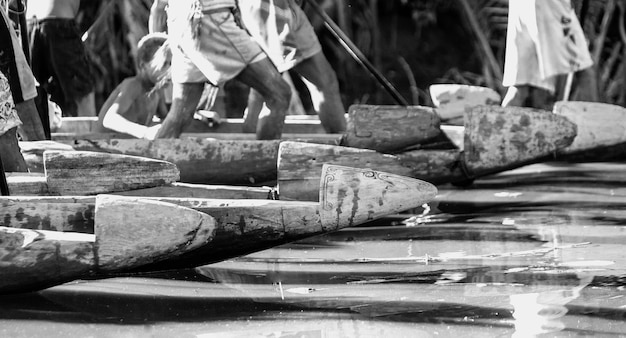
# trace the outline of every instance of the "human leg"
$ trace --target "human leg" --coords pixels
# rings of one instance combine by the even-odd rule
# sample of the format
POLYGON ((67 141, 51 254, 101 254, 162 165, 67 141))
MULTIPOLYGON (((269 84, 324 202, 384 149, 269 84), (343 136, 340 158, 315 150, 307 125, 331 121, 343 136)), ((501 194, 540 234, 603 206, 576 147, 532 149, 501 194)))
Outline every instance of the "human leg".
POLYGON ((529 86, 521 85, 513 86, 508 87, 507 91, 502 101, 502 107, 513 106, 524 106, 529 94, 529 86))
POLYGON ((203 83, 173 83, 173 92, 172 105, 162 124, 161 128, 155 138, 175 138, 179 137, 187 123, 193 119, 193 115, 202 95, 204 88, 203 83))
POLYGON ((259 112, 256 130, 257 135, 257 139, 278 139, 282 136, 282 132, 285 116, 289 106, 291 91, 289 86, 282 78, 269 59, 264 59, 250 64, 238 75, 238 79, 248 85, 259 94, 265 102, 259 112))
POLYGON ((304 82, 309 90, 314 109, 318 114, 321 122, 325 130, 329 133, 340 133, 346 130, 345 108, 341 100, 338 82, 336 75, 329 63, 321 52, 297 64, 294 70, 303 77, 304 82))

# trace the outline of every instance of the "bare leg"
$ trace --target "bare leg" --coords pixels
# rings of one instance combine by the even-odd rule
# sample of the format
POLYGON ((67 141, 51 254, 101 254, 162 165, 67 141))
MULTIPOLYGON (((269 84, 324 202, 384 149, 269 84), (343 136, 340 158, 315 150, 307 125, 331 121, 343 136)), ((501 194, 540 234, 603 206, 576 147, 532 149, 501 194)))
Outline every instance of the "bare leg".
POLYGON ((20 150, 17 138, 16 132, 17 128, 12 128, 2 135, 0 135, 0 152, 2 156, 3 165, 6 172, 27 172, 28 168, 26 163, 20 150))
POLYGON ((346 130, 345 108, 341 100, 338 82, 336 75, 334 71, 323 54, 320 52, 305 60, 300 63, 294 68, 297 73, 301 75, 311 94, 314 109, 318 114, 321 122, 325 130, 329 133, 340 133, 346 130))
POLYGON ((29 141, 45 140, 46 136, 43 127, 42 122, 33 99, 31 99, 14 105, 18 114, 23 124, 20 128, 20 133, 23 139, 29 141))
POLYGON ((173 94, 172 105, 167 115, 162 124, 162 126, 156 136, 156 138, 178 138, 182 132, 186 124, 193 119, 193 115, 202 95, 204 87, 204 83, 173 83, 173 94))
POLYGON ((77 109, 77 116, 93 117, 97 115, 95 107, 95 97, 94 92, 92 92, 77 100, 76 99, 77 109))
POLYGON ((244 112, 244 121, 242 126, 243 132, 247 133, 251 133, 255 132, 257 127, 259 115, 264 105, 264 101, 263 97, 260 93, 253 89, 251 89, 248 98, 248 102, 246 110, 244 112))
POLYGON ((265 103, 259 114, 257 126, 257 139, 280 139, 282 135, 282 131, 285 117, 289 105, 291 92, 289 86, 282 78, 268 58, 263 60, 250 64, 239 74, 238 79, 258 92, 264 99, 265 103))

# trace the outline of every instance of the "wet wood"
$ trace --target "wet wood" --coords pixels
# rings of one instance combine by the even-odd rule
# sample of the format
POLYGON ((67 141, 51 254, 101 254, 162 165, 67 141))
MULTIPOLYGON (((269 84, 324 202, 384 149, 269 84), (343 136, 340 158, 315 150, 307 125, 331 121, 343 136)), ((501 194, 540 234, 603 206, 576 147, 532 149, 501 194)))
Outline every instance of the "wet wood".
POLYGON ((440 116, 442 120, 450 124, 463 125, 463 117, 466 110, 481 105, 499 105, 501 101, 501 97, 497 92, 490 88, 477 86, 453 84, 436 84, 429 87, 430 96, 435 108, 436 113, 440 116))
MULTIPOLYGON (((242 255, 292 241, 337 230, 344 227, 356 225, 408 209, 418 207, 436 196, 436 187, 422 181, 370 170, 326 165, 318 179, 324 203, 262 200, 241 200, 155 197, 141 198, 173 204, 205 213, 215 218, 217 226, 214 240, 207 246, 188 254, 184 254, 163 263, 148 266, 144 269, 192 267, 242 255)), ((87 197, 75 199, 70 197, 42 198, 47 207, 36 209, 30 206, 38 199, 24 197, 19 199, 14 197, 2 199, 8 215, 9 226, 36 228, 46 226, 45 219, 56 223, 48 227, 66 231, 82 231, 91 220, 81 220, 93 214, 95 197, 87 197), (70 215, 82 215, 72 219, 70 215)), ((154 209, 154 217, 164 217, 164 213, 154 209)))
POLYGON ((44 156, 45 177, 50 194, 67 195, 84 195, 122 191, 152 187, 168 184, 179 180, 180 173, 176 165, 165 161, 135 156, 84 151, 45 151, 44 156))
MULTIPOLYGON (((115 196, 99 196, 90 199, 95 208, 94 223, 94 232, 90 234, 0 227, 0 271, 3 277, 0 281, 0 293, 24 292, 46 287, 94 274, 108 273, 128 269, 168 258, 205 245, 211 241, 215 233, 215 221, 211 216, 191 209, 172 204, 157 201, 115 196)), ((45 212, 57 217, 59 202, 50 206, 44 201, 39 203, 44 208, 48 208, 45 212)), ((73 207, 77 210, 84 210, 85 204, 66 203, 66 207, 73 207)), ((27 213, 35 212, 32 207, 27 213)))
POLYGON ((428 107, 416 106, 366 105, 351 105, 347 117, 347 130, 341 145, 352 147, 376 150, 382 152, 388 152, 400 150, 406 147, 422 143, 437 136, 441 131, 439 127, 440 122, 439 118, 433 109, 428 107))

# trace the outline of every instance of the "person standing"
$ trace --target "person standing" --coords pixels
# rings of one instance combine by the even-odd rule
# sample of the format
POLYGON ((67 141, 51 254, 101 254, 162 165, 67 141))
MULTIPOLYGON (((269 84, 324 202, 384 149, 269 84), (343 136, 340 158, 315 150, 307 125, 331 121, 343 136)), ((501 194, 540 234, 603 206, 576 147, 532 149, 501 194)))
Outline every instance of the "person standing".
POLYGON ((17 137, 17 129, 22 123, 15 108, 8 79, 0 71, 0 154, 3 167, 6 172, 25 172, 29 170, 20 150, 17 137))
POLYGON ((33 141, 46 139, 44 128, 35 103, 35 98, 37 97, 36 82, 12 23, 5 11, 5 7, 0 10, 0 70, 4 75, 9 83, 13 103, 22 122, 20 129, 20 134, 23 140, 28 140, 33 141))
POLYGON ((84 47, 78 27, 75 19, 80 5, 80 0, 42 0, 29 4, 26 13, 29 26, 31 49, 31 66, 34 74, 38 81, 51 96, 51 100, 55 102, 60 106, 64 116, 96 116, 96 111, 94 95, 94 79, 91 62, 84 47))
POLYGON ((569 0, 509 0, 509 6, 503 86, 509 87, 502 103, 503 106, 527 106, 551 110, 553 104, 557 99, 558 86, 565 76, 589 69, 593 64, 583 31, 569 0))
POLYGON ((289 86, 284 80, 258 44, 252 40, 238 18, 236 0, 177 0, 175 6, 169 6, 167 14, 167 27, 172 47, 172 64, 171 68, 173 88, 173 102, 170 110, 157 134, 156 138, 175 138, 180 136, 184 127, 192 118, 204 88, 204 83, 208 82, 214 86, 218 86, 231 79, 236 78, 259 92, 267 103, 265 116, 272 123, 266 124, 271 130, 262 130, 262 134, 269 138, 279 138, 290 99, 291 92, 289 86))
MULTIPOLYGON (((346 130, 345 108, 341 100, 338 81, 335 73, 322 51, 321 46, 312 26, 303 10, 295 0, 248 0, 239 2, 243 22, 249 32, 264 49, 279 72, 283 73, 292 69, 302 78, 309 91, 314 110, 319 116, 322 125, 328 133, 340 133, 346 130)), ((244 127, 247 132, 257 132, 257 138, 262 139, 270 138, 274 135, 280 135, 282 129, 271 120, 261 113, 263 109, 263 96, 253 89, 249 94, 248 107, 244 120, 244 127)))

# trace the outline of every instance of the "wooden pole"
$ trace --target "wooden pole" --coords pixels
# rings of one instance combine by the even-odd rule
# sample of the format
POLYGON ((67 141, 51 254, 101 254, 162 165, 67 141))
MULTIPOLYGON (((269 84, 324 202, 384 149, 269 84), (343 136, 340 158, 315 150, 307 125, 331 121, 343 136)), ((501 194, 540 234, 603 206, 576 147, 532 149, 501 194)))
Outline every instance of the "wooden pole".
POLYGON ((320 6, 315 1, 307 0, 307 2, 324 21, 325 25, 350 55, 360 64, 370 72, 374 77, 393 98, 399 105, 408 106, 408 103, 391 83, 379 72, 358 48, 320 6))

